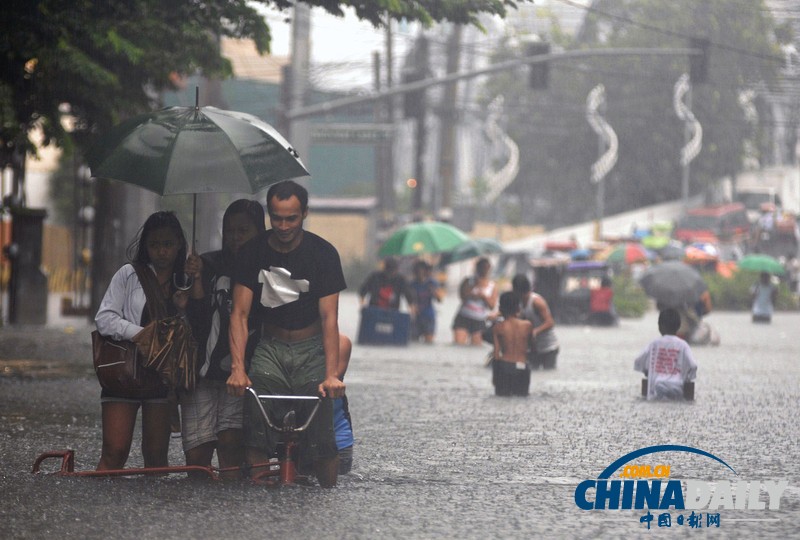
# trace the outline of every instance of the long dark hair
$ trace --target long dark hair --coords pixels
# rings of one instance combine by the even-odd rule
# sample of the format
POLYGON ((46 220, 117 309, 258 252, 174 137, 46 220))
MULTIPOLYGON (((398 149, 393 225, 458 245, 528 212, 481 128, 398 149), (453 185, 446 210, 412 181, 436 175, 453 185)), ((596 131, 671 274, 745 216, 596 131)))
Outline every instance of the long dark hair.
POLYGON ((230 204, 225 211, 223 217, 223 226, 230 216, 237 214, 245 214, 252 222, 258 231, 262 231, 266 230, 265 212, 263 206, 256 201, 247 199, 238 199, 230 204))
POLYGON ((172 230, 176 235, 181 245, 175 260, 173 268, 173 272, 179 275, 183 275, 185 262, 187 255, 187 242, 182 227, 174 212, 170 211, 159 211, 150 215, 138 232, 136 236, 127 249, 126 253, 128 260, 132 263, 137 263, 146 265, 151 262, 147 249, 147 240, 149 235, 155 230, 165 228, 172 230))
MULTIPOLYGON (((266 230, 266 218, 264 209, 262 205, 256 201, 247 199, 238 199, 231 203, 224 212, 222 223, 224 228, 227 221, 234 215, 241 214, 246 216, 254 225, 257 231, 261 232, 266 230)), ((226 257, 232 257, 232 253, 228 253, 228 250, 223 240, 223 251, 226 257)))

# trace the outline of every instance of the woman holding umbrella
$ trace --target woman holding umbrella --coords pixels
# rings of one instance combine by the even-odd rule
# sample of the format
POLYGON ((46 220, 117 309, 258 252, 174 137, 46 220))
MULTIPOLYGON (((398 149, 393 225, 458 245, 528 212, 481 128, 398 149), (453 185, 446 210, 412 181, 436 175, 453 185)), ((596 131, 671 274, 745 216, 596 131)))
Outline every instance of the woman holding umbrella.
MULTIPOLYGON (((222 249, 204 254, 200 257, 191 255, 185 269, 193 274, 194 282, 187 307, 187 314, 199 344, 199 376, 195 389, 180 395, 182 426, 181 432, 187 465, 210 466, 215 449, 221 468, 239 466, 244 460, 244 449, 242 435, 244 397, 228 395, 226 382, 230 374, 230 352, 228 334, 232 303, 232 278, 236 256, 246 242, 265 230, 265 211, 259 202, 239 198, 228 206, 222 219, 222 249)), ((249 336, 247 346, 247 361, 252 354, 261 332, 254 319, 249 324, 249 336)), ((198 477, 203 477, 204 473, 196 473, 198 477)))

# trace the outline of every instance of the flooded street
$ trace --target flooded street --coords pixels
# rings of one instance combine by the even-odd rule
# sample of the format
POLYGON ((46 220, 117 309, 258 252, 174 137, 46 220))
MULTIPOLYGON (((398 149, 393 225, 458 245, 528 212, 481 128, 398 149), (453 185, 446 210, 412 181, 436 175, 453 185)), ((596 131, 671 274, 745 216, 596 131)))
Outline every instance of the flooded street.
MULTIPOLYGON (((0 534, 4 538, 341 538, 526 538, 543 536, 577 538, 642 537, 653 533, 639 520, 646 510, 584 511, 573 500, 578 483, 596 476, 616 459, 643 447, 670 444, 697 448, 723 459, 737 474, 705 456, 670 451, 633 460, 642 465, 670 464, 672 478, 725 483, 787 479, 778 511, 721 509, 716 537, 785 538, 796 535, 800 506, 800 475, 793 468, 800 460, 799 428, 800 378, 799 313, 777 313, 771 325, 753 325, 747 312, 712 313, 707 320, 721 333, 722 345, 693 348, 699 366, 695 403, 647 403, 639 396, 641 376, 632 370, 633 358, 657 333, 655 311, 638 320, 624 319, 618 328, 557 327, 561 350, 556 371, 533 371, 529 398, 494 398, 485 358, 490 346, 467 348, 450 346, 450 324, 456 305, 450 296, 439 310, 437 345, 413 344, 406 348, 356 346, 346 380, 356 439, 353 473, 342 477, 334 490, 294 486, 275 490, 243 483, 192 484, 177 475, 167 478, 93 479, 29 474, 34 459, 44 451, 71 448, 76 451, 76 470, 93 469, 101 450, 99 388, 91 370, 89 326, 78 326, 72 335, 49 327, 43 335, 65 343, 54 345, 64 358, 40 358, 45 349, 35 330, 0 328, 0 457, 0 534), (16 349, 31 348, 30 356, 10 355, 10 342, 17 339, 16 349)), ((341 330, 355 339, 358 323, 357 296, 347 293, 341 300, 341 330)), ((672 530, 658 530, 659 535, 704 534, 674 522, 681 511, 672 510, 672 530)), ((179 439, 172 439, 170 464, 183 464, 179 439)), ((137 436, 128 466, 142 466, 137 436)))

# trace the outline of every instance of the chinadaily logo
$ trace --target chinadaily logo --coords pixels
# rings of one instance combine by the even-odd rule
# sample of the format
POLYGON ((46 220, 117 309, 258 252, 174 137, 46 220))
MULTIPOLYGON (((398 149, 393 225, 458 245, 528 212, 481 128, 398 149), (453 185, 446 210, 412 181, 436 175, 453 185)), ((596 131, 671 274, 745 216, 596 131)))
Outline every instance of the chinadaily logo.
POLYGON ((579 483, 574 492, 574 503, 583 511, 633 510, 639 522, 648 529, 684 527, 693 528, 720 528, 723 524, 723 509, 725 517, 731 515, 728 511, 774 511, 780 509, 781 499, 789 481, 781 479, 744 479, 724 460, 706 451, 691 447, 676 445, 659 445, 639 449, 622 456, 607 467, 594 479, 588 479, 579 483), (708 462, 708 476, 714 480, 684 479, 672 466, 667 458, 675 459, 675 452, 690 454, 708 462))

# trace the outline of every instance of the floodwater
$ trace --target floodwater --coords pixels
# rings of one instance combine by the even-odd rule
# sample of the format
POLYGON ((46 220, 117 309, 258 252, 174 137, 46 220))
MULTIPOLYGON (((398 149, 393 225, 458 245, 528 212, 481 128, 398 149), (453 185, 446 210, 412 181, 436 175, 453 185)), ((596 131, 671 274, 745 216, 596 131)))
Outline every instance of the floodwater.
MULTIPOLYGON (((99 387, 90 371, 89 327, 79 327, 71 334, 50 330, 30 344, 30 355, 10 354, 11 328, 0 328, 0 333, 0 441, 0 535, 4 538, 266 538, 620 538, 705 534, 676 521, 690 511, 653 511, 654 516, 670 512, 671 528, 659 527, 655 518, 649 532, 640 519, 646 510, 579 510, 573 497, 579 482, 596 476, 616 459, 642 447, 666 444, 694 447, 723 459, 736 474, 710 458, 682 452, 664 452, 635 459, 633 465, 669 464, 672 479, 702 479, 716 484, 784 479, 789 482, 776 510, 713 509, 721 524, 711 530, 719 538, 784 538, 795 536, 800 515, 799 433, 800 374, 799 313, 778 313, 771 325, 752 325, 747 313, 712 313, 707 320, 721 333, 721 347, 694 347, 699 366, 694 403, 648 403, 639 396, 640 376, 631 370, 634 356, 657 334, 655 311, 614 328, 558 327, 562 349, 555 372, 533 372, 529 398, 496 398, 484 362, 488 349, 451 346, 449 327, 456 305, 449 297, 439 310, 438 344, 404 347, 355 347, 347 381, 356 438, 354 469, 333 490, 296 486, 274 489, 243 483, 190 483, 179 476, 106 479, 71 478, 29 473, 34 460, 41 452, 72 447, 76 453, 76 470, 93 469, 100 452, 99 387), (56 352, 47 352, 42 342, 56 338, 56 352)), ((342 331, 355 338, 358 322, 356 296, 345 293, 340 307, 342 331)), ((183 464, 178 439, 171 446, 171 464, 183 464)), ((137 437, 128 466, 142 466, 137 437)), ((702 509, 701 529, 707 529, 707 509, 702 509)), ((36 336, 29 329, 19 335, 36 336)))

